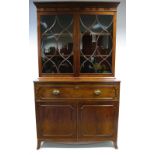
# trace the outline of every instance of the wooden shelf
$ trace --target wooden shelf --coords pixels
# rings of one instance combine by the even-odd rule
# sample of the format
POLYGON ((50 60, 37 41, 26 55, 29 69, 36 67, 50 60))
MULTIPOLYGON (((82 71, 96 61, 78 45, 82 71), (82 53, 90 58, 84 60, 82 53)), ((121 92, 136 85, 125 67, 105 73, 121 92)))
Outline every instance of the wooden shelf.
MULTIPOLYGON (((44 55, 47 57, 62 57, 61 55, 44 55)), ((72 55, 69 54, 69 55, 63 55, 63 57, 68 57, 68 56, 72 57, 71 56, 73 56, 73 53, 72 55)))
MULTIPOLYGON (((55 34, 50 33, 44 34, 41 36, 61 36, 62 35, 63 36, 70 35, 68 36, 73 35, 71 31, 70 33, 61 33, 63 34, 59 33, 53 33, 55 34)), ((90 35, 95 35, 100 36, 98 35, 103 36, 109 36, 113 34, 111 33, 97 33, 93 32, 95 33, 90 33, 90 35)), ((85 33, 79 33, 82 35, 87 34, 85 33)))
MULTIPOLYGON (((113 33, 107 33, 101 32, 103 33, 98 33, 92 32, 94 33, 90 33, 90 35, 105 35, 109 36, 113 33)), ((83 33, 79 33, 82 35, 87 34, 85 32, 83 33)))
POLYGON ((70 33, 53 33, 55 34, 51 33, 42 34, 42 36, 62 36, 60 35, 64 36, 69 35, 69 36, 73 35, 71 31, 70 33))
POLYGON ((92 56, 93 57, 102 57, 100 56, 104 57, 102 56, 108 56, 110 54, 105 54, 107 55, 92 55, 94 56, 90 55, 83 55, 85 56, 81 55, 80 56, 80 57, 84 57, 84 56, 88 57, 92 56))
MULTIPOLYGON (((83 55, 85 56, 81 55, 79 56, 81 57, 86 57, 84 56, 88 57, 92 57, 90 56, 95 57, 99 57, 108 56, 110 54, 105 54, 107 55, 92 55, 94 56, 90 55, 83 55)), ((61 57, 61 55, 45 55, 45 57, 61 57)), ((63 55, 64 57, 68 57, 69 55, 63 55)), ((73 55, 73 54, 69 56, 72 57, 73 55)))

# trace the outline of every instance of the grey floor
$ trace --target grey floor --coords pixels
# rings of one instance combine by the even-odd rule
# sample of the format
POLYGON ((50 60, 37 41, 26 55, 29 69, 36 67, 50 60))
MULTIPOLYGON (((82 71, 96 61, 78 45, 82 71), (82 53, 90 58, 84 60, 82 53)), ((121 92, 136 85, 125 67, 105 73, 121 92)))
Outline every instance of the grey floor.
POLYGON ((46 142, 42 142, 41 147, 42 148, 90 148, 105 147, 113 147, 113 143, 111 142, 106 142, 98 143, 84 144, 64 144, 60 143, 46 142))

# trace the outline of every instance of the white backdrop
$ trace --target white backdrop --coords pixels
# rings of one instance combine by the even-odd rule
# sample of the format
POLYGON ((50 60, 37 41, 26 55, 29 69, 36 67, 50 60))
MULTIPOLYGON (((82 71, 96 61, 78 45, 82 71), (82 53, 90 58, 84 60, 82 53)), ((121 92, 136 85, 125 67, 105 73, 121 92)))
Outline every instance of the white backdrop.
MULTIPOLYGON (((149 0, 145 1, 139 0, 133 0, 127 1, 127 21, 126 25, 127 39, 125 44, 125 38, 117 37, 116 77, 117 77, 122 81, 121 85, 120 112, 119 123, 118 144, 119 148, 118 150, 108 147, 76 148, 44 148, 37 151, 36 148, 36 141, 35 118, 34 104, 33 81, 38 76, 37 63, 37 49, 34 38, 29 43, 29 5, 27 0, 16 0, 12 1, 5 1, 1 2, 0 17, 1 20, 0 27, 0 78, 0 154, 7 154, 26 155, 30 154, 34 155, 41 154, 47 155, 56 154, 76 155, 83 154, 90 154, 88 155, 101 154, 112 155, 116 154, 120 155, 143 154, 153 155, 155 152, 154 146, 155 132, 155 81, 154 83, 155 75, 155 57, 154 38, 155 34, 154 7, 154 0, 149 0)), ((122 18, 117 20, 123 20, 122 18)))

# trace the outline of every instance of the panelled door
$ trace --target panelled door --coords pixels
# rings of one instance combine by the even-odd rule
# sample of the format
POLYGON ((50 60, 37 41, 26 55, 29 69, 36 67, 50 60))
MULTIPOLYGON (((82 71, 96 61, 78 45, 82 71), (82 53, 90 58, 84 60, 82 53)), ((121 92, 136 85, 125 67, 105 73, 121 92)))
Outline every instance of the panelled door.
POLYGON ((76 102, 70 101, 64 102, 60 101, 46 102, 37 102, 38 109, 37 112, 37 117, 40 123, 38 125, 38 137, 41 138, 51 139, 60 141, 83 141, 87 140, 94 141, 94 140, 98 141, 110 138, 114 136, 116 132, 115 127, 116 123, 117 111, 115 104, 115 102, 111 101, 87 101, 83 100, 83 101, 76 102))
POLYGON ((38 102, 37 104, 38 108, 37 113, 37 117, 39 121, 38 128, 39 133, 38 134, 40 138, 57 140, 60 141, 76 141, 77 137, 77 105, 74 101, 70 102, 66 101, 67 102, 59 101, 51 101, 49 102, 38 102))
POLYGON ((117 115, 115 106, 113 101, 81 101, 78 106, 78 140, 81 141, 98 141, 106 139, 110 139, 115 135, 116 129, 115 131, 116 119, 116 115, 117 115))

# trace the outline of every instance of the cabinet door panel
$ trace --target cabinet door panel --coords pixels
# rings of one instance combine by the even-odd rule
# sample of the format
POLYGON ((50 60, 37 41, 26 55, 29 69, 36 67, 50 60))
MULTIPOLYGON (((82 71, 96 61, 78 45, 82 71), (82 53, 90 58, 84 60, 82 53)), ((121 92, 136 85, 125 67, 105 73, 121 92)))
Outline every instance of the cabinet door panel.
POLYGON ((112 72, 112 59, 113 41, 113 16, 111 15, 104 15, 100 14, 96 15, 92 15, 81 14, 80 17, 80 73, 84 74, 88 73, 95 74, 111 74, 112 72))
POLYGON ((74 70, 73 63, 73 16, 71 15, 64 15, 66 14, 60 15, 56 15, 52 14, 54 15, 41 15, 40 18, 40 27, 41 45, 40 49, 41 53, 41 63, 42 68, 41 72, 44 74, 58 74, 62 73, 73 74, 73 68, 74 70))
POLYGON ((112 103, 114 102, 93 101, 87 101, 87 102, 79 104, 79 140, 102 140, 104 139, 113 137, 115 133, 115 123, 116 113, 115 104, 112 103))
POLYGON ((59 102, 54 102, 50 103, 40 103, 38 106, 39 124, 39 128, 41 137, 45 138, 49 138, 55 140, 76 140, 76 130, 77 132, 76 125, 76 119, 77 121, 76 114, 76 108, 78 107, 75 105, 77 104, 65 102, 67 103, 59 102))

